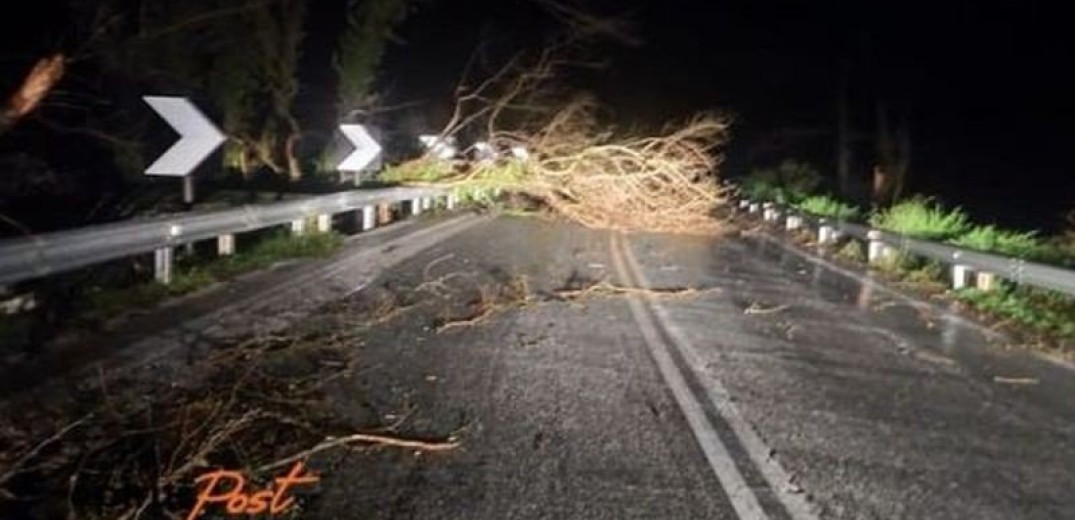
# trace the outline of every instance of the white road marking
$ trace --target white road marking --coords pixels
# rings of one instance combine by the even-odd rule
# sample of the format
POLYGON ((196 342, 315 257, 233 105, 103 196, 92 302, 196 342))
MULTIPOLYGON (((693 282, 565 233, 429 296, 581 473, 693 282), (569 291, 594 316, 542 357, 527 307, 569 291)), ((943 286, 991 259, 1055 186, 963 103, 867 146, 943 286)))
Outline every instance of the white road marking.
MULTIPOLYGON (((682 402, 677 394, 676 399, 690 423, 692 414, 698 414, 698 427, 692 422, 691 426, 698 441, 706 452, 710 465, 728 494, 740 518, 767 518, 752 490, 746 486, 741 474, 717 435, 713 426, 705 416, 697 397, 690 392, 681 373, 666 350, 673 347, 682 355, 690 370, 697 374, 704 370, 705 365, 692 344, 669 316, 665 308, 656 300, 648 299, 648 305, 653 311, 657 324, 644 311, 641 301, 630 299, 632 311, 641 327, 655 358, 660 358, 656 351, 660 351, 670 368, 661 367, 662 375, 667 371, 673 372, 672 377, 665 376, 666 381, 676 394, 675 386, 682 385, 686 394, 682 402), (662 327, 671 339, 670 344, 657 338, 655 343, 650 337, 656 333, 656 326, 662 327), (706 450, 705 443, 715 441, 716 445, 706 450), (647 323, 643 325, 640 314, 647 323), (717 456, 715 461, 710 451, 717 456)), ((697 377, 713 407, 730 427, 749 457, 760 472, 774 494, 794 520, 817 520, 817 516, 802 495, 786 492, 792 479, 778 462, 770 457, 770 449, 744 419, 730 399, 728 392, 718 379, 710 377, 697 377)), ((613 258, 621 275, 631 274, 641 287, 651 287, 630 248, 613 234, 613 258)))
MULTIPOLYGON (((643 302, 633 297, 627 299, 631 311, 644 336, 645 343, 657 365, 663 379, 672 392, 710 466, 728 497, 740 520, 769 520, 753 491, 747 484, 715 429, 706 416, 703 408, 697 397, 691 392, 685 379, 668 351, 672 346, 663 341, 658 333, 658 326, 645 310, 643 302)), ((611 244, 612 260, 618 273, 629 283, 632 278, 619 250, 617 236, 613 234, 611 244)))

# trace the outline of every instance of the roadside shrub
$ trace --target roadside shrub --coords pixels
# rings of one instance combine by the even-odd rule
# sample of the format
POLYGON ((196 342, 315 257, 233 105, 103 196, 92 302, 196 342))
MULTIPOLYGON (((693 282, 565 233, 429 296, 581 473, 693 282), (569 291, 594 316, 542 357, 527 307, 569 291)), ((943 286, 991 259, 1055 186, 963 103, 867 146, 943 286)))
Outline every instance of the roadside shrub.
POLYGON ((972 287, 958 291, 956 295, 959 299, 970 302, 980 310, 1014 321, 1036 332, 1053 336, 1065 341, 1075 341, 1075 300, 1069 296, 1050 291, 1023 287, 1016 287, 1006 282, 1001 282, 999 287, 989 291, 983 291, 972 287))
POLYGON ((821 183, 822 178, 819 172, 809 164, 789 159, 782 162, 775 168, 755 169, 740 182, 745 194, 752 199, 775 202, 783 204, 798 203, 813 193, 821 183))
POLYGON ((986 252, 992 252, 1020 258, 1041 258, 1046 255, 1046 246, 1038 237, 1036 232, 1027 232, 1023 233, 997 228, 991 224, 984 226, 976 226, 965 233, 953 239, 951 243, 959 246, 986 252))
POLYGON ((809 196, 794 205, 799 209, 820 216, 842 219, 851 219, 857 217, 860 213, 860 209, 849 204, 846 204, 828 196, 809 196))
POLYGON ((948 240, 968 232, 971 225, 965 213, 959 208, 947 210, 930 198, 916 196, 900 202, 887 209, 873 214, 870 218, 870 224, 877 228, 918 238, 930 240, 948 240))
POLYGON ((848 240, 835 254, 835 256, 840 259, 850 262, 861 263, 867 261, 867 257, 862 244, 855 240, 848 240))

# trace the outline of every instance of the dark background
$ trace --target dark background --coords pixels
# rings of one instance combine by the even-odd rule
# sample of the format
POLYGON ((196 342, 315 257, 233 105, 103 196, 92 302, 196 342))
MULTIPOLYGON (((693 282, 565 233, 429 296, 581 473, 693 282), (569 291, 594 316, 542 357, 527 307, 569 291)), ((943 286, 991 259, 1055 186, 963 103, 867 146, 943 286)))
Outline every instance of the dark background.
MULTIPOLYGON (((826 172, 833 171, 837 92, 841 74, 846 70, 856 140, 855 175, 868 181, 872 157, 876 102, 883 101, 895 115, 908 114, 913 150, 909 191, 937 195, 947 203, 965 206, 977 219, 1015 226, 1056 229, 1064 212, 1075 207, 1069 139, 1075 113, 1075 81, 1067 70, 1072 54, 1071 23, 1075 9, 1042 2, 889 2, 785 1, 703 2, 664 0, 645 2, 595 2, 599 10, 628 13, 644 46, 606 48, 611 65, 600 73, 584 75, 580 81, 613 109, 623 124, 661 122, 715 107, 733 113, 736 121, 725 170, 734 175, 790 157, 809 160, 826 172)), ((388 71, 401 83, 412 77, 425 86, 413 89, 428 94, 431 85, 453 80, 451 66, 467 53, 490 19, 522 35, 541 30, 539 20, 517 2, 444 2, 413 17, 402 32, 405 44, 392 53, 388 71)))
MULTIPOLYGON (((808 160, 825 172, 833 172, 837 89, 842 73, 847 75, 855 133, 855 175, 867 180, 871 166, 875 106, 878 101, 909 117, 913 147, 909 191, 938 195, 944 202, 965 206, 977 219, 1025 228, 1057 229, 1065 211, 1075 208, 1068 139, 1075 109, 1075 82, 1068 70, 1072 47, 1069 27, 1075 8, 1043 2, 867 2, 806 1, 692 2, 684 0, 640 1, 587 2, 594 10, 627 14, 633 21, 642 46, 605 45, 594 50, 610 62, 603 71, 579 73, 568 80, 597 94, 621 125, 655 126, 700 110, 721 109, 733 115, 736 121, 724 171, 735 176, 789 158, 808 160)), ((542 42, 555 25, 525 0, 442 0, 427 2, 406 21, 386 59, 381 82, 390 103, 423 102, 433 119, 440 113, 466 57, 482 39, 509 50, 542 42)), ((8 8, 3 21, 0 85, 5 92, 41 52, 68 45, 64 3, 56 0, 8 8)), ((300 112, 310 121, 331 119, 332 91, 324 87, 331 73, 328 51, 342 25, 344 0, 313 0, 308 20, 310 45, 305 49, 300 112)))

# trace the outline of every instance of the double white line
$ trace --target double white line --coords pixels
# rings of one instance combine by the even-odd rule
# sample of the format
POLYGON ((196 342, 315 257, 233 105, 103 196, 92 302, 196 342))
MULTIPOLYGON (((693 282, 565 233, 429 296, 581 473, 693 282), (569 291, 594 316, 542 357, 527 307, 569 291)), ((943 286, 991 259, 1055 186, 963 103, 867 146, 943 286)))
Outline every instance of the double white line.
MULTIPOLYGON (((702 400, 691 390, 686 377, 673 357, 671 352, 676 351, 687 365, 686 370, 704 366, 692 345, 669 318, 664 308, 650 297, 640 299, 632 297, 627 299, 632 313, 641 330, 647 347, 665 382, 672 392, 710 466, 728 497, 740 520, 769 520, 769 516, 762 507, 754 490, 747 483, 706 412, 702 400)), ((714 378, 695 377, 713 408, 729 426, 746 452, 790 517, 796 520, 816 520, 816 516, 801 494, 791 494, 783 491, 789 482, 788 474, 769 455, 769 450, 753 430, 743 419, 729 399, 726 389, 714 378)), ((617 273, 629 285, 646 288, 650 285, 622 236, 613 232, 610 244, 611 256, 617 273)))

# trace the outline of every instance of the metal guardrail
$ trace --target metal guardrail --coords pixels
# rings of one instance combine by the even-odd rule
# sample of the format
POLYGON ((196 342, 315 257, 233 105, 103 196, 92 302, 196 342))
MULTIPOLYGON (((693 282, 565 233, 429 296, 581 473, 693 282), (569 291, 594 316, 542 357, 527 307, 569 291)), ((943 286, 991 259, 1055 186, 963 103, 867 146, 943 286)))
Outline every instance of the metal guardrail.
MULTIPOLYGON (((968 271, 993 274, 1021 285, 1027 285, 1075 296, 1075 270, 1029 261, 1022 259, 956 247, 952 245, 912 238, 901 234, 877 230, 861 224, 809 214, 800 210, 771 205, 768 209, 779 213, 774 217, 766 220, 778 220, 779 215, 797 217, 819 229, 820 237, 828 234, 820 232, 823 227, 828 227, 828 233, 832 231, 864 241, 907 252, 951 265, 953 269, 953 283, 958 288, 966 282, 959 280, 968 271)), ((762 208, 762 204, 745 200, 741 205, 755 212, 762 208)))
MULTIPOLYGON (((441 190, 430 188, 389 188, 367 191, 350 191, 292 201, 185 215, 178 215, 138 221, 127 221, 0 241, 0 286, 90 266, 107 261, 152 252, 158 252, 158 272, 164 260, 170 272, 172 247, 217 237, 223 237, 322 216, 368 208, 363 214, 364 222, 372 220, 372 207, 411 200, 413 214, 420 212, 431 198, 447 194, 441 190)), ((373 227, 364 223, 363 229, 373 227)), ((449 196, 449 207, 453 198, 449 196)))

